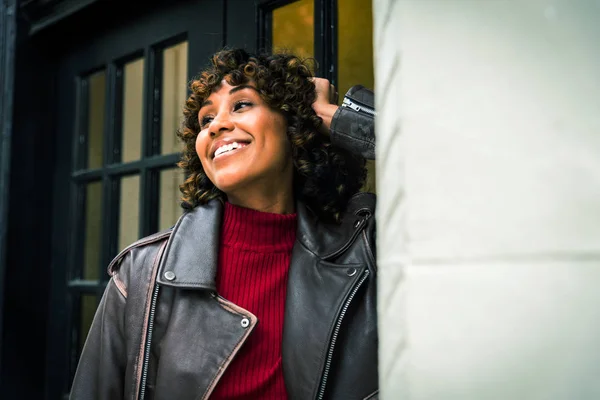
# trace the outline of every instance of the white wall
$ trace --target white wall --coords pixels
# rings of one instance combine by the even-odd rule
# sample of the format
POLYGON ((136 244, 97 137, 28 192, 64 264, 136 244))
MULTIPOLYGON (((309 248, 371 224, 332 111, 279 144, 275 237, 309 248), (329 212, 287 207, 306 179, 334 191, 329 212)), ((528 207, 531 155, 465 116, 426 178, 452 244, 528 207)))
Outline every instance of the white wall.
POLYGON ((383 399, 600 399, 600 0, 374 0, 377 121, 378 252, 379 262, 380 374, 383 399))

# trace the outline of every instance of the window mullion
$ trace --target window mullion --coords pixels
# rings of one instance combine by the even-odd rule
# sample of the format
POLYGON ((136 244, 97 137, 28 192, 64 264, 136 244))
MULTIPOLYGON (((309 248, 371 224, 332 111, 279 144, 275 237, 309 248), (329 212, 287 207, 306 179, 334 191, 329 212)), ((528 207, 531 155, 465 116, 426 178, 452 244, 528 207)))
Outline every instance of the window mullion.
POLYGON ((117 251, 119 185, 115 178, 107 173, 107 165, 120 161, 121 116, 122 112, 122 68, 111 62, 108 67, 107 101, 105 127, 105 145, 103 175, 103 193, 102 212, 103 218, 101 240, 101 247, 99 269, 99 276, 106 278, 106 267, 117 251))
MULTIPOLYGON (((142 147, 142 158, 149 158, 160 153, 161 90, 162 76, 162 51, 150 46, 146 51, 144 99, 142 147)), ((157 206, 158 202, 157 173, 145 165, 141 169, 140 175, 139 228, 139 236, 146 236, 156 231, 157 227, 157 206)))
POLYGON ((315 0, 314 8, 315 12, 314 33, 314 47, 315 57, 319 65, 319 76, 323 77, 330 80, 335 86, 337 83, 337 0, 315 0))

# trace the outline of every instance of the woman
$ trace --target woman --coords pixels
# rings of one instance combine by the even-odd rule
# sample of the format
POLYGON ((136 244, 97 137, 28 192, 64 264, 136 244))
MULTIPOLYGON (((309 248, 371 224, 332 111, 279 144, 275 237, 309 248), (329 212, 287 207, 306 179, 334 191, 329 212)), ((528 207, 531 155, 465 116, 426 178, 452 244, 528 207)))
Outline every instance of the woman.
POLYGON ((372 94, 361 87, 352 88, 340 109, 328 101, 332 90, 327 80, 313 79, 308 68, 299 58, 289 55, 251 56, 239 49, 219 52, 212 58, 212 66, 191 83, 192 93, 184 108, 184 123, 180 135, 185 147, 180 165, 189 176, 182 186, 185 212, 173 229, 140 240, 122 251, 109 265, 110 279, 86 342, 71 391, 71 399, 341 399, 377 398, 377 355, 374 222, 375 195, 358 192, 364 179, 364 156, 372 157, 374 148, 372 94))

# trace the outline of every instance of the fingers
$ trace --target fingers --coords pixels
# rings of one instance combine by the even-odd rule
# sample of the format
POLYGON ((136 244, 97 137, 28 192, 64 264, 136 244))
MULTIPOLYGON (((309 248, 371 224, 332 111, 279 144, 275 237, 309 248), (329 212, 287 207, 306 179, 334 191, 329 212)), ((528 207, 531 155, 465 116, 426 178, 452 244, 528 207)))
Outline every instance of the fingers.
POLYGON ((329 84, 329 102, 332 104, 336 104, 338 103, 339 95, 334 85, 333 84, 329 84))
POLYGON ((338 94, 335 86, 331 84, 329 80, 322 78, 313 78, 312 81, 315 86, 316 98, 312 105, 312 106, 318 117, 322 118, 321 132, 327 135, 331 134, 329 133, 333 117, 338 109, 337 100, 338 102, 338 94))
POLYGON ((326 102, 332 104, 337 104, 339 97, 338 93, 334 85, 330 83, 330 81, 324 78, 318 78, 316 77, 311 79, 315 85, 315 88, 317 96, 317 100, 322 99, 321 101, 326 102))

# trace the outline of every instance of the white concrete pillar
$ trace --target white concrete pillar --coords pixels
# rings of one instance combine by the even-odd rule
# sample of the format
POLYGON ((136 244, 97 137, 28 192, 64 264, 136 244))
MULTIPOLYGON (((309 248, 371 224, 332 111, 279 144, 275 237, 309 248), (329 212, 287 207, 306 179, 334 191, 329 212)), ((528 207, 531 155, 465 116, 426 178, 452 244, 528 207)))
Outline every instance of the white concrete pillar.
POLYGON ((387 400, 464 399, 507 400, 600 399, 600 0, 374 0, 377 121, 377 151, 380 372, 382 398, 387 400))

